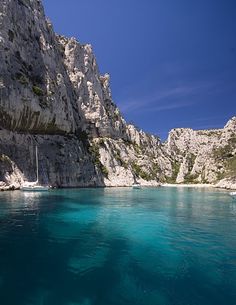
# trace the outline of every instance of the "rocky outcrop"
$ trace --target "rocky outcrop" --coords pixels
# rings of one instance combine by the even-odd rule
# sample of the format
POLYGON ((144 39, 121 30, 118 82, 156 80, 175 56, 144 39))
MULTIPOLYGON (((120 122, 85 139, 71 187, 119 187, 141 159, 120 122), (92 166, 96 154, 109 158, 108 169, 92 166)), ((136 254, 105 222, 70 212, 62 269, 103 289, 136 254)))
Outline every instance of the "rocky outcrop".
POLYGON ((169 134, 168 141, 164 144, 166 153, 168 154, 171 159, 172 165, 172 175, 169 180, 172 182, 181 183, 218 183, 219 187, 224 184, 218 182, 221 180, 228 181, 233 180, 236 175, 236 117, 234 117, 225 125, 224 129, 202 130, 182 129, 180 128, 172 130, 169 134))
POLYGON ((40 183, 63 187, 106 186, 130 186, 136 181, 144 185, 157 185, 162 182, 202 182, 211 183, 234 177, 235 157, 235 117, 222 130, 196 131, 189 129, 179 129, 171 130, 167 143, 161 143, 158 137, 146 133, 127 123, 112 99, 109 74, 101 75, 90 44, 83 45, 74 38, 68 38, 55 34, 51 22, 45 18, 41 0, 2 0, 0 4, 0 167, 0 189, 18 188, 25 180, 32 181, 36 179, 35 156, 35 145, 39 150, 39 173, 40 183))
POLYGON ((104 169, 104 181, 107 186, 131 186, 134 182, 138 182, 144 185, 159 185, 162 180, 165 181, 165 173, 171 172, 171 164, 168 159, 164 155, 161 149, 160 143, 152 148, 151 146, 151 139, 148 146, 139 145, 135 142, 129 141, 124 141, 123 139, 101 138, 97 138, 93 140, 93 151, 95 151, 98 159, 101 163, 104 169))
POLYGON ((235 175, 232 177, 221 179, 217 184, 216 182, 215 187, 220 188, 228 189, 232 189, 236 190, 236 177, 235 175))
POLYGON ((22 173, 14 162, 7 156, 3 154, 1 154, 0 159, 0 189, 3 190, 13 190, 19 188, 23 181, 22 177, 22 173))
POLYGON ((58 41, 64 51, 64 57, 63 57, 65 66, 72 84, 77 95, 78 103, 81 107, 84 118, 85 117, 86 121, 83 127, 91 137, 101 137, 122 138, 127 140, 128 136, 126 130, 126 123, 120 114, 119 110, 112 100, 109 83, 110 77, 107 73, 104 76, 100 75, 94 54, 93 54, 91 45, 81 45, 75 38, 68 39, 58 35, 58 41))

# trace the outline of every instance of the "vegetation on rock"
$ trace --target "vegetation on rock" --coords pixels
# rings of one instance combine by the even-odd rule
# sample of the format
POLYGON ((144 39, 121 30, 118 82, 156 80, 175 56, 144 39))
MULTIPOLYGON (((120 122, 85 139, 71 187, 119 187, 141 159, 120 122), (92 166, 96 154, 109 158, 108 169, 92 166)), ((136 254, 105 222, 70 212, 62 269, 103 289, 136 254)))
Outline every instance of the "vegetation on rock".
POLYGON ((36 94, 38 96, 43 96, 44 95, 44 91, 39 87, 34 85, 32 88, 32 89, 35 95, 36 94))

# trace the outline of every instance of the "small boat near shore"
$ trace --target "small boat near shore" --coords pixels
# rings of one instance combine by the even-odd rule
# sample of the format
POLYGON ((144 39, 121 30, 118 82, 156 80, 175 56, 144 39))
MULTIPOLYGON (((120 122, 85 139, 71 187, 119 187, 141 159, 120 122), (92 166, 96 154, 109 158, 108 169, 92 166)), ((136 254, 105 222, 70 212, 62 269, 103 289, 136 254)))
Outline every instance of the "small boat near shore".
POLYGON ((133 183, 132 188, 135 189, 141 189, 141 184, 137 183, 133 183))
POLYGON ((36 181, 32 182, 26 182, 21 186, 20 190, 23 191, 35 191, 39 192, 43 191, 47 191, 52 188, 49 186, 44 186, 39 184, 39 174, 38 157, 38 149, 36 145, 36 179, 37 177, 36 181))
POLYGON ((236 192, 232 192, 228 194, 230 195, 233 199, 236 199, 236 192))

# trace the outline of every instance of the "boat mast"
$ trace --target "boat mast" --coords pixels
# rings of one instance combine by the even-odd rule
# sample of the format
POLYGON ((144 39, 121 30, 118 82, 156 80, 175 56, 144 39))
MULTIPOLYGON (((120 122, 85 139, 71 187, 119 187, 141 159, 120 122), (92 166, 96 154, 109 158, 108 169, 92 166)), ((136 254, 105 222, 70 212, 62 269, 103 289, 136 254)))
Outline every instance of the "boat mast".
POLYGON ((39 176, 38 161, 38 148, 36 145, 36 174, 37 178, 36 183, 38 183, 39 176))

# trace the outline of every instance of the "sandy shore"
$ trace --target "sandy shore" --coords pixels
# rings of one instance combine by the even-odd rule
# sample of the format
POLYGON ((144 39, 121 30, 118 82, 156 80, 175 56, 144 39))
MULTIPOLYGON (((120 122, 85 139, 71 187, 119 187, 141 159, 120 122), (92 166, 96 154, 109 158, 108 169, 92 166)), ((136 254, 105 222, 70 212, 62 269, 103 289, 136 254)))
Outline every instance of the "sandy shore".
POLYGON ((182 188, 180 187, 191 188, 214 188, 220 190, 226 190, 231 191, 236 189, 235 185, 225 185, 221 186, 217 184, 171 184, 165 183, 160 186, 169 187, 177 187, 182 188))
POLYGON ((193 188, 211 188, 215 187, 214 185, 210 184, 171 184, 165 183, 160 186, 169 187, 185 187, 190 188, 188 187, 193 188))

